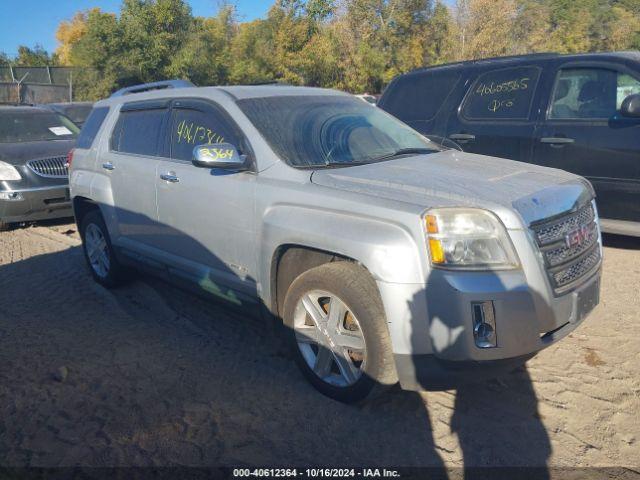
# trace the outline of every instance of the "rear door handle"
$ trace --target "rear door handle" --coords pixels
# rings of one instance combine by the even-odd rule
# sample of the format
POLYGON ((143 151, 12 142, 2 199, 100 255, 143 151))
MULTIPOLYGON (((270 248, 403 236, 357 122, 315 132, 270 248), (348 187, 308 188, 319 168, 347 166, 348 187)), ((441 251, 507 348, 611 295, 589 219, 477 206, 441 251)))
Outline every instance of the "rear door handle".
POLYGON ((540 142, 545 144, 549 144, 552 146, 560 147, 565 145, 574 143, 575 141, 574 139, 565 137, 544 137, 540 139, 540 142))
POLYGON ((102 168, 106 170, 114 170, 115 166, 110 162, 106 162, 102 164, 102 168))
POLYGON ((460 143, 468 143, 474 141, 476 139, 475 135, 471 134, 457 133, 459 134, 452 134, 448 137, 452 140, 456 141, 460 143))
POLYGON ((160 175, 160 178, 165 181, 172 183, 177 183, 179 182, 179 178, 172 172, 168 172, 160 175))

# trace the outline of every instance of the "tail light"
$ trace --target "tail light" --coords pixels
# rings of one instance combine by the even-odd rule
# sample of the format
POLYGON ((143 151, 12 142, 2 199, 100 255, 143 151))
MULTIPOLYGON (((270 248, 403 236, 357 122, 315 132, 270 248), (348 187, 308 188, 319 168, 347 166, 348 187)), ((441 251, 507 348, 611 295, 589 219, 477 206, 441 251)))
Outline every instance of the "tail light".
POLYGON ((73 160, 74 150, 75 149, 72 149, 67 153, 65 166, 67 169, 71 169, 70 168, 73 160))

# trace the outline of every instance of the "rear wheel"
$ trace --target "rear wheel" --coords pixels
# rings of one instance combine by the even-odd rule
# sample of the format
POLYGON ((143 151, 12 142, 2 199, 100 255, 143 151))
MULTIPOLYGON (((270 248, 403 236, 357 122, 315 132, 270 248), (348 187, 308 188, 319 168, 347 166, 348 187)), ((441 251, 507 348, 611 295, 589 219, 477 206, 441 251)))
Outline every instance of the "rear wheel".
POLYGON ((82 218, 80 232, 83 244, 83 249, 85 257, 91 273, 95 281, 108 288, 112 288, 117 286, 123 282, 125 270, 120 264, 114 254, 113 249, 107 229, 101 214, 98 210, 93 210, 88 213, 82 218))
POLYGON ((287 334, 297 363, 306 377, 317 390, 334 399, 347 403, 358 402, 376 395, 397 381, 390 342, 384 312, 375 283, 366 270, 351 262, 334 262, 316 267, 300 275, 292 284, 286 296, 284 308, 284 320, 287 327, 287 334))
POLYGON ((9 223, 6 223, 0 220, 0 232, 9 230, 12 228, 13 224, 9 223))

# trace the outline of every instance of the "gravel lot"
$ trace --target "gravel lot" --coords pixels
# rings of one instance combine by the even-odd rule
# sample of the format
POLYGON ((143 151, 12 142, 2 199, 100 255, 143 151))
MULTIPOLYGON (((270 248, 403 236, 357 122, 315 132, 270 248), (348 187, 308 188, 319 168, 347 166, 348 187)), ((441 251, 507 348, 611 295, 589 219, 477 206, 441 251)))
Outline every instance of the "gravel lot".
POLYGON ((416 394, 395 389, 365 407, 346 406, 322 397, 308 386, 273 333, 258 320, 192 296, 154 279, 143 277, 123 289, 107 291, 93 283, 86 269, 73 224, 59 224, 20 229, 0 234, 0 466, 119 465, 254 465, 389 466, 440 465, 623 466, 640 471, 640 240, 615 238, 607 239, 601 304, 575 333, 531 360, 526 368, 486 384, 453 391, 416 394))

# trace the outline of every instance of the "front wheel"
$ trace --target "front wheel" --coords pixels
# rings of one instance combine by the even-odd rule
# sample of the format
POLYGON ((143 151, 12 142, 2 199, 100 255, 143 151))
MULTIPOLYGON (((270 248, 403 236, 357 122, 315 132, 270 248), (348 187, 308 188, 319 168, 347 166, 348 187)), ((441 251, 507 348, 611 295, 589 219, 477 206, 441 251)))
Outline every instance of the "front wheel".
POLYGON ((297 363, 305 376, 315 388, 325 395, 342 402, 349 403, 361 401, 374 396, 398 381, 384 312, 376 284, 365 269, 351 262, 335 262, 316 267, 302 274, 293 282, 286 295, 283 315, 288 337, 297 363))
POLYGON ((80 230, 85 258, 89 267, 91 273, 95 281, 108 288, 112 288, 117 286, 123 282, 125 270, 120 264, 114 254, 113 249, 107 229, 101 214, 98 210, 93 210, 88 213, 82 218, 80 230))

